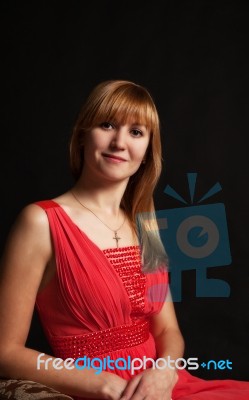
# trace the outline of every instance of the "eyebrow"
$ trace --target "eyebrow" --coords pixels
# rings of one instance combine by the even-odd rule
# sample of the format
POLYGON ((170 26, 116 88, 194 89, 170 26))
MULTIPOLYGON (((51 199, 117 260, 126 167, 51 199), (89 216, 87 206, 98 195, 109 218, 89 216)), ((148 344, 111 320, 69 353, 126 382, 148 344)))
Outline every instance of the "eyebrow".
POLYGON ((132 125, 131 123, 131 127, 137 127, 141 129, 144 129, 149 132, 149 130, 148 126, 141 124, 137 123, 133 123, 132 125))
POLYGON ((141 123, 136 122, 130 123, 127 122, 127 124, 131 126, 135 126, 147 129, 149 128, 145 125, 141 123))
POLYGON ((137 127, 147 129, 145 130, 149 131, 149 127, 148 126, 138 122, 134 122, 130 123, 129 121, 125 121, 121 123, 120 122, 118 119, 114 118, 109 122, 113 121, 112 122, 115 124, 122 125, 126 125, 126 124, 132 127, 137 127))

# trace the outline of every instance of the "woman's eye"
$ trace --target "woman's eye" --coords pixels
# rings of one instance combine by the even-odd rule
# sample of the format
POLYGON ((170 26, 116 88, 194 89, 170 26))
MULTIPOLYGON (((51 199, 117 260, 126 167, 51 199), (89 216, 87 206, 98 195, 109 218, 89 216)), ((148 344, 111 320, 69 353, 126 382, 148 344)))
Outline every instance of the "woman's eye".
POLYGON ((137 129, 133 129, 131 132, 134 137, 138 137, 143 136, 143 132, 137 129))
POLYGON ((102 122, 100 126, 105 129, 109 130, 113 128, 114 127, 111 123, 107 122, 102 122))

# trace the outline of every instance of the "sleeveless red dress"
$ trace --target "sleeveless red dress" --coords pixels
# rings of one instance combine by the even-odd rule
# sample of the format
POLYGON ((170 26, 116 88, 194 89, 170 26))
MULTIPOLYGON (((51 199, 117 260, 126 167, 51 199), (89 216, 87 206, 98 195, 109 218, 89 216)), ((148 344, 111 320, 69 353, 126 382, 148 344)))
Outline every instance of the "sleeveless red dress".
MULTIPOLYGON (((154 340, 149 329, 150 316, 160 311, 164 303, 168 286, 168 276, 165 269, 152 273, 145 274, 141 272, 140 250, 138 246, 125 247, 102 250, 95 245, 87 236, 70 218, 60 205, 51 200, 35 203, 46 211, 49 222, 56 260, 57 272, 47 286, 37 295, 36 306, 46 335, 55 356, 63 359, 70 358, 78 359, 86 356, 89 361, 95 358, 102 360, 102 366, 105 371, 117 374, 123 378, 128 380, 140 370, 135 370, 132 376, 129 362, 133 359, 146 357, 156 360, 157 356, 154 340), (110 364, 105 361, 109 358, 114 361, 110 364), (113 367, 115 360, 120 367, 113 367)), ((185 370, 179 370, 179 379, 172 393, 172 400, 233 400, 249 400, 249 382, 230 380, 220 380, 206 381, 191 375, 185 370)), ((147 367, 152 366, 147 362, 147 367)), ((87 362, 85 357, 85 367, 87 362)))

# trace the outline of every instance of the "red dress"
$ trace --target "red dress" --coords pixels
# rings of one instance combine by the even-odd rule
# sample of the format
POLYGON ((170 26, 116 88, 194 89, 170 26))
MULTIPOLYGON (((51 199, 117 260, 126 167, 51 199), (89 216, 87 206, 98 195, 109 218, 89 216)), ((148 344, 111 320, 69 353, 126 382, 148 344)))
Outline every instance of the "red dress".
MULTIPOLYGON (((60 205, 50 200, 36 203, 46 211, 48 217, 55 253, 57 268, 57 272, 47 286, 37 295, 36 306, 46 335, 55 356, 63 359, 70 358, 83 358, 79 366, 84 362, 85 368, 95 357, 99 359, 95 364, 97 373, 100 360, 104 371, 115 373, 128 380, 140 370, 131 371, 131 364, 134 357, 143 360, 144 356, 156 360, 157 356, 154 340, 149 329, 149 322, 150 316, 160 311, 164 303, 167 292, 168 282, 168 277, 165 269, 152 273, 141 273, 140 250, 138 246, 125 247, 102 250, 95 245, 87 236, 70 218, 60 205)), ((179 370, 179 379, 172 393, 172 400, 229 400, 234 399, 249 400, 249 382, 230 380, 220 380, 206 381, 191 375, 185 370, 179 370)), ((153 365, 147 361, 147 367, 153 365)))

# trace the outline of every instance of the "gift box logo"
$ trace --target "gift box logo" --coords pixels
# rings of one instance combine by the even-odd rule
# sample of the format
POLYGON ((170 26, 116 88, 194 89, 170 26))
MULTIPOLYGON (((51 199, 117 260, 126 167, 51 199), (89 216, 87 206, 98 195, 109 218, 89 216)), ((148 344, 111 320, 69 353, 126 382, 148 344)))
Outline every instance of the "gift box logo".
POLYGON ((228 297, 230 294, 230 287, 228 283, 221 279, 215 279, 207 278, 207 268, 219 266, 225 266, 231 264, 231 258, 225 208, 224 204, 220 203, 204 205, 199 204, 222 189, 218 182, 194 205, 194 196, 196 183, 197 173, 187 173, 191 203, 190 205, 168 184, 163 192, 186 205, 183 207, 156 211, 156 216, 162 241, 169 258, 170 285, 173 301, 181 301, 182 297, 182 272, 195 269, 196 273, 196 297, 228 297))

